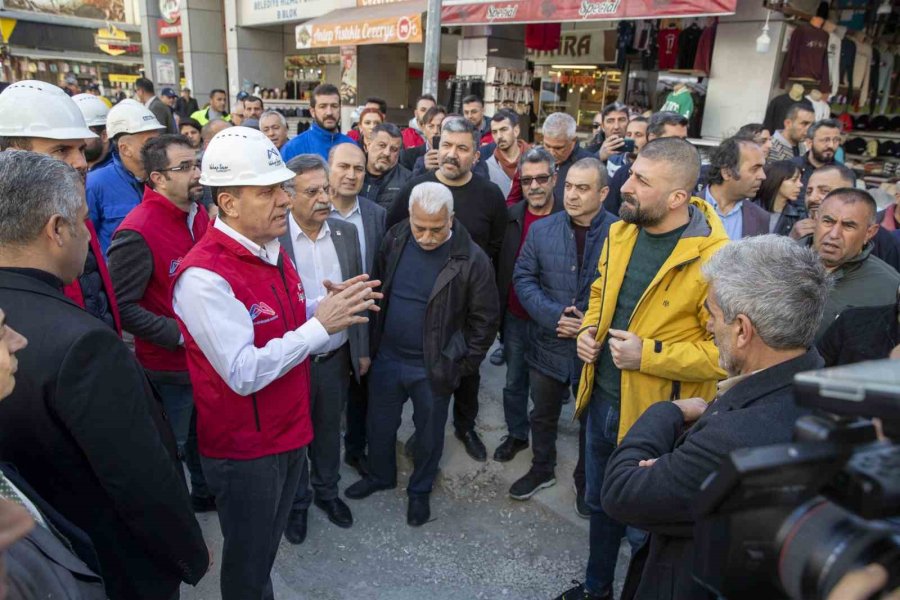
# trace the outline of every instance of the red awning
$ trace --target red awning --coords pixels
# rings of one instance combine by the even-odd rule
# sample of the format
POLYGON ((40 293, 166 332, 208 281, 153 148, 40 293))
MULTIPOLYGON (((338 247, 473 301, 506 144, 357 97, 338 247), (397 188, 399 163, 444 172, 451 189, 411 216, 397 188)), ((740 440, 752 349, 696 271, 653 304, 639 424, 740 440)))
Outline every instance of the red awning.
POLYGON ((442 25, 475 25, 558 22, 581 22, 649 18, 678 18, 735 14, 737 0, 564 0, 442 0, 442 25))

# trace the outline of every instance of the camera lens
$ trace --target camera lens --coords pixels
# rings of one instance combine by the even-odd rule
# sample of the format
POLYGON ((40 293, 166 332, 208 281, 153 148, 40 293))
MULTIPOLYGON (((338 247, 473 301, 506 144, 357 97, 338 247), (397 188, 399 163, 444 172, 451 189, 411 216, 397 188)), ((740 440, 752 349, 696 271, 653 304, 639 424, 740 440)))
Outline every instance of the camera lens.
POLYGON ((785 522, 779 532, 778 541, 780 548, 778 560, 778 573, 781 584, 790 597, 807 599, 826 598, 829 592, 847 572, 877 562, 886 566, 890 573, 900 568, 900 538, 886 523, 866 521, 822 498, 815 498, 797 508, 785 522))

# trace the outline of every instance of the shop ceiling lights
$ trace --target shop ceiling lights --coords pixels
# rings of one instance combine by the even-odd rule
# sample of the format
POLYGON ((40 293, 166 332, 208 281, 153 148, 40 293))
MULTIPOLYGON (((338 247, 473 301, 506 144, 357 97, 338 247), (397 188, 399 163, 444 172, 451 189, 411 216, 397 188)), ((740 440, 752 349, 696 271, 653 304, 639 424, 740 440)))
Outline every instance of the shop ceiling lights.
POLYGON ((762 28, 762 32, 756 40, 756 51, 759 53, 764 54, 768 52, 771 44, 771 39, 768 34, 769 30, 769 17, 772 11, 767 11, 766 21, 762 28))

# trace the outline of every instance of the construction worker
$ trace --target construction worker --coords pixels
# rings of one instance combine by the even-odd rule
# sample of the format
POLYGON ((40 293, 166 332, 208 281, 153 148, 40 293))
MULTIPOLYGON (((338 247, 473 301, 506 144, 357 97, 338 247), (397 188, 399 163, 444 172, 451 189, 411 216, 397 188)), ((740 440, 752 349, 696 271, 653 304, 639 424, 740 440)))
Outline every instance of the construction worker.
POLYGON ((106 121, 110 109, 101 98, 92 94, 86 93, 71 97, 81 111, 87 126, 98 138, 86 140, 85 157, 88 164, 88 172, 93 171, 104 167, 112 162, 112 145, 106 132, 106 121))

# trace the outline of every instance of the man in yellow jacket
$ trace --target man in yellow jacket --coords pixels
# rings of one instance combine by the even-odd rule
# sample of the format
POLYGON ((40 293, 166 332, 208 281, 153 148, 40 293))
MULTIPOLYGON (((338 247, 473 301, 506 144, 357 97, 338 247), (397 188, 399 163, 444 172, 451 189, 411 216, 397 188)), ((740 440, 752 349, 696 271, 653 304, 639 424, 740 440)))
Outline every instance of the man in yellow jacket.
POLYGON ((709 316, 704 306, 708 289, 699 267, 729 240, 720 220, 708 204, 690 195, 699 175, 700 159, 696 150, 682 138, 660 138, 647 143, 631 167, 632 174, 622 188, 621 222, 613 224, 601 254, 596 281, 592 285, 589 304, 577 342, 578 357, 584 362, 576 408, 578 415, 587 410, 586 473, 586 498, 590 511, 590 553, 585 582, 561 595, 561 600, 611 598, 616 559, 625 526, 609 518, 601 508, 601 492, 605 467, 616 446, 643 411, 656 402, 696 396, 711 401, 716 393, 716 382, 726 374, 718 365, 718 352, 705 326, 709 316))

